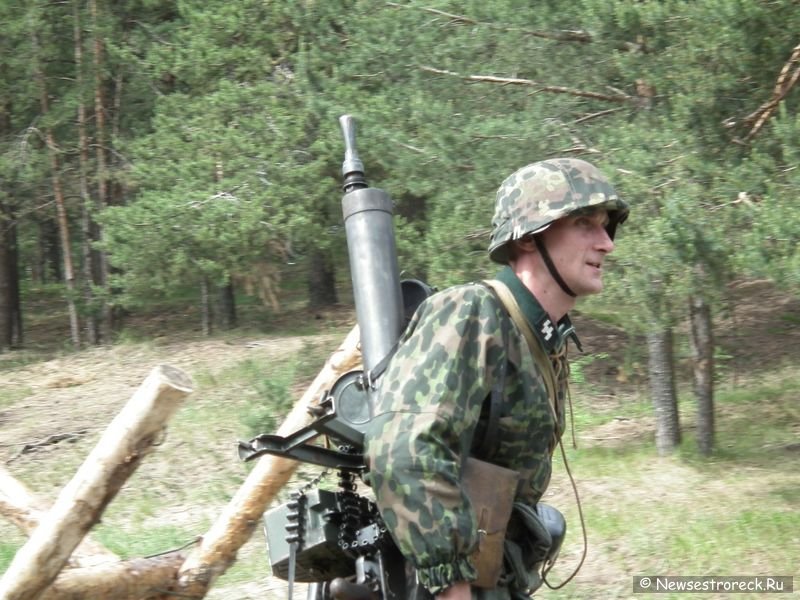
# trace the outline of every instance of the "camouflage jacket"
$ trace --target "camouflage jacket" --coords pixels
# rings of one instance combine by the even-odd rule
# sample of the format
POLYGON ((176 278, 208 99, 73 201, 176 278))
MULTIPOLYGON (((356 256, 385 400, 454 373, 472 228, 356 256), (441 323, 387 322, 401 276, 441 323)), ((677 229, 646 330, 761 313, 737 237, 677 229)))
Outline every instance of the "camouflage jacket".
MULTIPOLYGON (((490 462, 521 472, 522 481, 516 500, 534 505, 549 485, 554 434, 563 431, 566 368, 559 373, 558 430, 549 407, 545 383, 522 335, 493 294, 485 285, 472 283, 452 288, 431 296, 417 309, 381 382, 376 397, 375 416, 366 433, 366 451, 370 479, 382 517, 400 549, 417 569, 422 584, 434 594, 459 581, 474 581, 476 572, 468 556, 478 543, 476 516, 459 483, 462 463, 479 441, 484 403, 494 386, 499 384, 501 365, 506 364, 496 443, 490 462), (506 328, 508 341, 504 348, 501 326, 506 328)), ((562 367, 567 335, 574 335, 567 316, 556 327, 530 292, 523 285, 508 266, 496 277, 508 285, 540 342, 552 357, 560 352, 562 367)))

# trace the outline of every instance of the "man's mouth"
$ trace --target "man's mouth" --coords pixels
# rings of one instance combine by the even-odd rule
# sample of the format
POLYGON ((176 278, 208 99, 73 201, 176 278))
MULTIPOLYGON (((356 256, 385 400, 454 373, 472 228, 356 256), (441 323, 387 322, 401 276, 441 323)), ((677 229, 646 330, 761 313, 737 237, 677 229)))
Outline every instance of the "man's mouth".
POLYGON ((601 269, 601 263, 595 262, 587 262, 588 265, 592 267, 597 269, 601 269))

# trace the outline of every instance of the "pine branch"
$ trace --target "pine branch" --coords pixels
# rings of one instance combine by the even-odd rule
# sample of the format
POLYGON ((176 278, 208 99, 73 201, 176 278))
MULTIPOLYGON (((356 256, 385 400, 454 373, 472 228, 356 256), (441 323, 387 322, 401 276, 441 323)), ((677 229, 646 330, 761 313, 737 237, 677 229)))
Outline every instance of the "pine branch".
POLYGON ((621 107, 617 107, 619 108, 608 109, 598 112, 586 115, 577 119, 572 123, 579 124, 593 119, 602 117, 619 111, 624 109, 621 107))
POLYGON ((636 102, 638 98, 623 94, 615 94, 611 95, 560 86, 553 86, 545 85, 535 81, 527 79, 477 75, 464 75, 454 72, 427 66, 419 66, 421 70, 432 73, 457 77, 469 81, 492 83, 504 85, 518 85, 534 87, 538 88, 536 92, 546 92, 576 96, 611 102, 622 103, 636 102))
POLYGON ((750 114, 739 121, 733 118, 728 119, 723 123, 725 127, 731 128, 741 124, 748 126, 753 125, 743 141, 748 142, 756 136, 776 110, 778 106, 800 79, 800 43, 793 50, 789 58, 782 68, 776 80, 771 98, 750 114))
POLYGON ((445 17, 457 24, 464 24, 482 26, 503 31, 520 33, 536 37, 558 41, 565 41, 587 43, 593 41, 591 35, 587 32, 583 30, 563 30, 555 32, 548 32, 524 29, 511 26, 479 21, 466 16, 449 13, 441 10, 428 7, 421 7, 404 5, 393 2, 387 2, 386 5, 394 8, 415 8, 433 14, 445 17))

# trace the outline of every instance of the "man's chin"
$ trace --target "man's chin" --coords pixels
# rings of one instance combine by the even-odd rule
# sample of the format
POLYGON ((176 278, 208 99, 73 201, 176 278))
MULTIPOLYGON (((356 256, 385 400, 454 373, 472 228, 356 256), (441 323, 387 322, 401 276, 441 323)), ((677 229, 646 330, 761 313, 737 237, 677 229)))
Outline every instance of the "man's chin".
POLYGON ((598 282, 590 285, 583 286, 581 290, 576 293, 578 297, 593 295, 601 293, 603 290, 603 282, 598 282))

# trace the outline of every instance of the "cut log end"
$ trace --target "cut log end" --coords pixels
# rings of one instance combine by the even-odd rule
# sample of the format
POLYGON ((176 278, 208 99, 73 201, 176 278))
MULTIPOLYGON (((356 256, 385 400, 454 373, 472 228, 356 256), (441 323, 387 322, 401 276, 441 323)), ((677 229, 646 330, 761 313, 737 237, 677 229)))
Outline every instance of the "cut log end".
POLYGON ((155 368, 160 378, 168 385, 187 394, 193 392, 193 383, 189 375, 182 370, 171 365, 161 364, 155 368))

